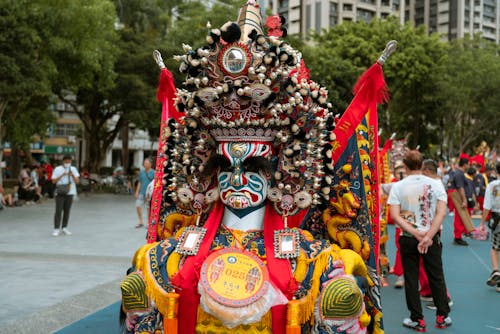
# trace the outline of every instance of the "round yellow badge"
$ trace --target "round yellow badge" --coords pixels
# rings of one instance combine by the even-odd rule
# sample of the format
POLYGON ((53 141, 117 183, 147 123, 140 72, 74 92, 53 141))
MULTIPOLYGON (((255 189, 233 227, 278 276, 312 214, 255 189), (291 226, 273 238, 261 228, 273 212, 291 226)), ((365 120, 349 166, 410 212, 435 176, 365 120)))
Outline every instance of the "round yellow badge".
POLYGON ((246 251, 234 248, 226 248, 212 253, 204 262, 201 271, 201 284, 206 293, 212 298, 223 305, 234 307, 240 307, 249 305, 260 299, 267 292, 269 285, 269 275, 265 264, 254 254, 246 251))

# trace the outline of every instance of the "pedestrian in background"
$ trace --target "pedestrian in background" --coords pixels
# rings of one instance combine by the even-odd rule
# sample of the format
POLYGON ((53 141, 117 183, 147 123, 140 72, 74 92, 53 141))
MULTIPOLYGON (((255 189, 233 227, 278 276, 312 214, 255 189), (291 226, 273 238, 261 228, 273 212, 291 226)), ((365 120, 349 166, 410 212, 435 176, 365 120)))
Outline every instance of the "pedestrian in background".
POLYGON ((41 167, 43 171, 43 179, 44 181, 42 187, 42 195, 47 195, 51 198, 55 197, 54 196, 54 189, 53 191, 54 186, 52 182, 53 167, 52 166, 47 159, 44 159, 42 163, 41 167))
MULTIPOLYGON (((419 292, 422 300, 426 302, 426 308, 436 310, 436 308, 432 296, 432 294, 428 278, 423 265, 423 261, 424 260, 420 259, 419 268, 419 278, 420 288, 419 292)), ((423 161, 422 168, 422 174, 432 179, 436 180, 441 181, 441 179, 438 175, 438 163, 432 159, 427 159, 423 161)), ((448 304, 450 307, 454 305, 448 290, 447 295, 448 304)), ((442 232, 442 226, 441 224, 440 232, 442 232)))
MULTIPOLYGON (((499 262, 500 240, 500 180, 495 180, 488 184, 485 193, 482 216, 480 225, 480 229, 485 230, 485 222, 491 211, 491 217, 488 225, 491 231, 491 243, 490 258, 493 270, 486 283, 491 286, 496 286, 497 292, 500 292, 500 281, 499 262)), ((500 161, 496 165, 497 175, 500 175, 500 161)))
POLYGON ((7 206, 11 207, 14 205, 14 201, 13 198, 11 194, 6 194, 3 187, 0 184, 0 209, 2 209, 7 206))
POLYGON ((485 173, 481 172, 481 169, 475 168, 479 171, 475 175, 473 179, 474 190, 475 192, 477 201, 479 206, 479 210, 482 212, 483 208, 485 192, 486 186, 488 185, 488 181, 487 177, 485 173))
POLYGON ((458 204, 452 203, 455 211, 454 218, 454 244, 462 246, 468 246, 468 244, 462 237, 463 234, 467 233, 467 231, 461 216, 458 211, 461 210, 467 210, 469 213, 468 207, 468 203, 465 191, 465 189, 467 186, 467 180, 465 176, 465 171, 467 171, 469 167, 469 160, 466 156, 459 159, 458 168, 454 171, 450 186, 448 190, 451 198, 456 195, 455 192, 459 195, 460 200, 458 204), (456 207, 459 205, 461 207, 456 207))
MULTIPOLYGON (((397 289, 402 289, 404 286, 404 281, 403 268, 401 260, 400 247, 399 242, 399 238, 401 234, 401 229, 396 225, 395 231, 395 235, 396 253, 395 258, 394 265, 391 270, 391 273, 398 277, 397 278, 393 286, 397 289)), ((394 172, 392 180, 393 184, 396 182, 400 181, 407 176, 406 171, 401 160, 395 164, 394 172)), ((388 222, 393 223, 391 218, 389 214, 389 218, 388 222)), ((390 193, 390 186, 389 191, 390 193)))
POLYGON ((147 188, 150 182, 154 180, 154 170, 150 167, 152 167, 152 163, 150 159, 146 158, 143 163, 144 169, 140 171, 138 178, 137 183, 135 194, 136 200, 136 207, 139 223, 134 227, 139 228, 144 226, 143 220, 143 216, 142 211, 146 201, 146 194, 147 188))
POLYGON ((67 229, 73 199, 77 194, 76 184, 78 184, 80 175, 76 167, 72 166, 72 157, 66 154, 63 158, 63 164, 58 166, 53 170, 52 181, 56 187, 55 203, 56 203, 54 219, 54 230, 52 235, 56 237, 60 235, 61 232, 66 235, 71 235, 72 233, 67 229), (61 214, 62 216, 62 227, 61 224, 61 214))
POLYGON ((419 292, 419 260, 423 259, 424 268, 429 280, 433 299, 437 308, 436 313, 436 327, 445 328, 452 324, 452 320, 448 315, 450 311, 447 299, 446 288, 442 263, 442 244, 440 238, 440 229, 446 213, 447 194, 441 182, 422 175, 421 171, 422 163, 422 157, 418 151, 414 150, 406 153, 403 162, 407 171, 408 176, 392 186, 388 201, 391 217, 394 221, 403 231, 399 241, 404 272, 406 301, 410 314, 409 318, 404 319, 403 326, 419 331, 425 331, 426 329, 419 292))

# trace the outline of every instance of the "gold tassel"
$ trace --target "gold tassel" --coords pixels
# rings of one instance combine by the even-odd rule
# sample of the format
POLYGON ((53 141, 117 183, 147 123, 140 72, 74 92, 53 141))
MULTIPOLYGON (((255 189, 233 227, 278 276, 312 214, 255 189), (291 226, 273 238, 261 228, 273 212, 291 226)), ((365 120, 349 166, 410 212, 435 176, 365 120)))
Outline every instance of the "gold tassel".
POLYGON ((300 334, 301 332, 301 326, 299 322, 300 302, 297 300, 292 300, 288 302, 287 315, 287 317, 286 334, 300 334))
POLYGON ((311 322, 316 300, 319 294, 320 287, 321 281, 320 283, 321 276, 329 264, 330 258, 332 262, 339 259, 339 252, 340 248, 336 245, 332 245, 323 251, 317 256, 311 259, 307 259, 299 258, 298 266, 301 262, 308 265, 314 262, 314 268, 313 275, 311 279, 311 287, 306 296, 297 301, 299 309, 298 318, 299 324, 303 324, 309 321, 311 322))
POLYGON ((164 334, 178 334, 178 305, 179 294, 173 292, 169 292, 171 293, 167 293, 167 310, 166 314, 164 314, 163 318, 164 334))
MULTIPOLYGON (((140 267, 146 284, 146 295, 152 300, 153 300, 157 308, 162 315, 165 315, 167 312, 168 302, 167 298, 168 292, 163 289, 163 287, 158 284, 157 280, 154 276, 150 267, 150 261, 148 261, 150 249, 143 255, 142 264, 140 267)), ((152 244, 155 246, 157 244, 152 244)))
POLYGON ((140 269, 142 267, 144 258, 149 249, 158 244, 159 243, 152 243, 148 244, 148 243, 139 248, 135 253, 133 258, 132 263, 136 268, 136 269, 140 269))

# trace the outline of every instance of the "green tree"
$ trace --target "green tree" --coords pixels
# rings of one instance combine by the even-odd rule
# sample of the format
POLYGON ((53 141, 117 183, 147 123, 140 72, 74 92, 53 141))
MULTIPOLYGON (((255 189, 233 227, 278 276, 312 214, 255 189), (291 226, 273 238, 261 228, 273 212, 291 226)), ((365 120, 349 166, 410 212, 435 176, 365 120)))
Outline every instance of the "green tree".
POLYGON ((54 26, 55 37, 51 39, 49 52, 57 67, 57 72, 52 78, 54 92, 60 99, 68 104, 79 117, 83 124, 83 137, 87 151, 85 159, 86 165, 91 171, 96 171, 107 149, 119 131, 121 123, 118 121, 116 126, 109 127, 109 122, 115 115, 114 109, 108 100, 109 92, 114 88, 116 76, 114 67, 118 50, 116 46, 117 38, 115 27, 116 15, 113 3, 107 0, 46 0, 50 7, 58 9, 47 14, 47 20, 54 26))
POLYGON ((462 151, 472 153, 474 147, 478 146, 483 139, 495 148, 500 143, 499 139, 500 119, 497 114, 500 109, 500 96, 495 93, 500 87, 500 60, 498 56, 500 49, 498 45, 484 40, 477 35, 472 38, 468 36, 463 39, 452 41, 440 75, 436 79, 442 99, 441 104, 443 110, 441 122, 445 125, 443 129, 444 149, 450 157, 462 151))
MULTIPOLYGON (((48 105, 51 88, 50 75, 56 71, 54 65, 46 50, 46 41, 50 33, 50 28, 46 26, 44 14, 39 3, 25 0, 0 0, 0 56, 0 161, 3 161, 3 141, 9 141, 12 149, 13 173, 17 173, 19 165, 18 153, 22 150, 28 152, 33 135, 43 136, 51 119, 48 105)), ((0 166, 0 185, 2 182, 2 172, 0 166)))
POLYGON ((424 151, 433 143, 439 140, 439 134, 436 130, 440 113, 438 97, 434 94, 437 88, 435 81, 430 80, 440 68, 446 54, 447 45, 440 41, 437 35, 427 35, 423 26, 415 28, 411 23, 400 26, 397 19, 392 17, 387 20, 374 20, 369 23, 362 22, 354 23, 343 23, 319 34, 312 34, 310 43, 304 49, 304 58, 311 71, 311 77, 327 87, 335 112, 342 113, 352 98, 351 90, 360 74, 377 60, 388 41, 394 39, 398 41, 398 48, 384 66, 384 74, 390 90, 391 101, 379 111, 379 126, 384 129, 386 134, 396 132, 401 135, 410 133, 410 147, 420 145, 424 151))

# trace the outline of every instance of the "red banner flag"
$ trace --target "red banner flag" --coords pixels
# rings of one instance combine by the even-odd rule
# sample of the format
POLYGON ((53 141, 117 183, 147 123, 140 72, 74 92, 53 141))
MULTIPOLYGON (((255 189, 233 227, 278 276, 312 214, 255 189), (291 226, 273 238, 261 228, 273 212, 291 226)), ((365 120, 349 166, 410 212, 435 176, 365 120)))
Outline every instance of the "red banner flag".
POLYGON ((336 138, 332 143, 333 148, 332 155, 333 164, 335 163, 344 150, 350 137, 354 134, 356 128, 367 113, 370 107, 377 105, 388 100, 388 90, 383 76, 382 65, 377 62, 364 72, 356 84, 353 91, 355 95, 351 103, 337 123, 333 132, 336 138))

